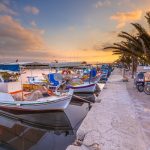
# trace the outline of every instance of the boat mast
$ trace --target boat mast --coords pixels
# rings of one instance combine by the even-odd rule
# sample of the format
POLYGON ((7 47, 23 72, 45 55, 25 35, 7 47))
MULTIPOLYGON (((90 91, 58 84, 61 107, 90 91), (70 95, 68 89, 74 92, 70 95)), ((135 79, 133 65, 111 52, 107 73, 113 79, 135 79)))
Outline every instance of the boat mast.
POLYGON ((18 62, 20 72, 20 76, 21 88, 21 97, 23 101, 23 84, 21 72, 21 64, 20 66, 18 62))

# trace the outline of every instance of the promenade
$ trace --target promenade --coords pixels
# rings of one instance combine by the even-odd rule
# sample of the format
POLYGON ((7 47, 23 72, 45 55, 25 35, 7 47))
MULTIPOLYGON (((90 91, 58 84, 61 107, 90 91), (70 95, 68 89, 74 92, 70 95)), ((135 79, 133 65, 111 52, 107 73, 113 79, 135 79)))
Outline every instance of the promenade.
POLYGON ((80 127, 77 132, 77 138, 76 142, 72 145, 68 146, 67 150, 149 150, 149 142, 147 137, 138 118, 135 107, 130 94, 128 92, 125 82, 122 82, 122 76, 120 73, 119 69, 115 69, 112 74, 104 88, 98 98, 96 103, 93 106, 82 123, 80 127))

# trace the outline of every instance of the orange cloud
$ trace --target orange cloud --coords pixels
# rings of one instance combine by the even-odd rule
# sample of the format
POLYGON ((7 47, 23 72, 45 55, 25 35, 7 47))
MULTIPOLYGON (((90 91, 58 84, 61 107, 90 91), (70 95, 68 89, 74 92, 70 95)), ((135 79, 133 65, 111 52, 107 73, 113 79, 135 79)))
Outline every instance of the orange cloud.
POLYGON ((0 3, 0 12, 2 13, 6 13, 10 15, 16 15, 17 13, 4 4, 2 3, 0 3))
POLYGON ((52 59, 54 60, 56 59, 60 61, 80 61, 95 62, 93 63, 98 62, 111 62, 115 61, 118 57, 117 55, 113 55, 113 52, 111 51, 105 51, 107 52, 102 51, 98 51, 88 50, 86 49, 81 51, 77 50, 79 51, 75 50, 77 51, 67 51, 69 52, 65 53, 65 55, 61 52, 63 51, 58 50, 60 51, 56 51, 57 58, 55 57, 52 59))
POLYGON ((30 22, 31 26, 36 27, 37 25, 35 21, 33 20, 30 22))
POLYGON ((24 8, 25 12, 34 14, 35 15, 39 13, 39 9, 33 6, 27 6, 24 8))
POLYGON ((42 37, 42 31, 39 29, 29 29, 22 26, 19 22, 15 20, 10 16, 0 16, 0 53, 2 58, 4 55, 8 57, 16 56, 27 57, 37 57, 35 56, 42 57, 44 54, 46 57, 47 53, 48 52, 44 51, 46 49, 44 41, 42 37))
POLYGON ((137 11, 127 12, 119 12, 114 15, 113 15, 109 18, 112 20, 116 20, 118 22, 117 27, 118 28, 123 28, 126 24, 126 23, 138 20, 140 20, 142 16, 142 10, 135 10, 137 11))

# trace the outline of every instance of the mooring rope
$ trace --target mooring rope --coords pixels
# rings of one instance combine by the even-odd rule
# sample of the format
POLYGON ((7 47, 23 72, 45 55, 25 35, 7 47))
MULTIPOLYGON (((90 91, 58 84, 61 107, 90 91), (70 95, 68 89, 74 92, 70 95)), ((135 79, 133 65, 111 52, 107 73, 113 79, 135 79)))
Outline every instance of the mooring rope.
POLYGON ((85 99, 80 97, 81 96, 73 95, 73 97, 74 97, 81 100, 86 102, 90 104, 91 102, 85 99))
POLYGON ((97 134, 98 132, 100 137, 100 132, 97 130, 91 130, 86 133, 80 136, 80 137, 76 139, 74 143, 71 145, 78 146, 82 146, 82 145, 86 147, 87 149, 92 150, 101 150, 100 146, 101 145, 95 142, 89 145, 85 144, 84 141, 85 136, 89 133, 95 131, 97 134))

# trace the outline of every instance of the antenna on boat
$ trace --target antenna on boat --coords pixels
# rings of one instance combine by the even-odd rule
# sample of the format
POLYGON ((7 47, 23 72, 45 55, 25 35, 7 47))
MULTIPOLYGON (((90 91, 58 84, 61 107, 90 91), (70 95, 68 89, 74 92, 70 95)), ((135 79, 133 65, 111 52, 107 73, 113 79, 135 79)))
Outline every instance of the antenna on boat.
POLYGON ((51 67, 51 62, 52 61, 48 62, 48 72, 50 75, 51 67))

